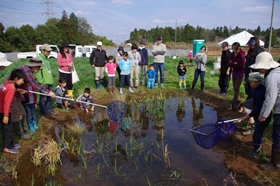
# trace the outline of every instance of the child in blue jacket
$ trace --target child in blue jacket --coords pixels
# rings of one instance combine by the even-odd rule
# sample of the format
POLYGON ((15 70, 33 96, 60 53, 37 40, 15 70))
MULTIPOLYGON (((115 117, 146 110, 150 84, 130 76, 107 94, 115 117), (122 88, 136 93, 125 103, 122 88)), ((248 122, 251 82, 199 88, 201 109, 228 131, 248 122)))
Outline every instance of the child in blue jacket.
POLYGON ((126 52, 123 53, 123 57, 120 61, 120 62, 119 66, 121 71, 120 76, 121 76, 120 89, 120 94, 123 94, 122 88, 125 82, 127 82, 125 83, 129 86, 129 90, 131 93, 135 93, 134 92, 130 84, 130 74, 131 64, 129 59, 128 58, 128 53, 126 52))
POLYGON ((147 88, 152 88, 153 90, 154 86, 156 74, 156 71, 154 69, 154 65, 152 64, 148 67, 150 67, 149 70, 146 71, 146 72, 148 75, 148 79, 147 88))

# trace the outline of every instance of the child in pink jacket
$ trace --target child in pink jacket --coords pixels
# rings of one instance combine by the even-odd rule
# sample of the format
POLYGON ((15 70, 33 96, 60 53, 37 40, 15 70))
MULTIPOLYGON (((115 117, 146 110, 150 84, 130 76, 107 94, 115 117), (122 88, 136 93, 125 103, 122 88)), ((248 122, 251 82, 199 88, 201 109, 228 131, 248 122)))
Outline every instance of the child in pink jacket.
POLYGON ((106 63, 105 68, 105 72, 107 73, 108 77, 108 88, 110 95, 116 95, 115 88, 115 82, 116 76, 115 78, 116 67, 116 63, 115 65, 113 56, 109 56, 108 61, 108 63, 106 63))

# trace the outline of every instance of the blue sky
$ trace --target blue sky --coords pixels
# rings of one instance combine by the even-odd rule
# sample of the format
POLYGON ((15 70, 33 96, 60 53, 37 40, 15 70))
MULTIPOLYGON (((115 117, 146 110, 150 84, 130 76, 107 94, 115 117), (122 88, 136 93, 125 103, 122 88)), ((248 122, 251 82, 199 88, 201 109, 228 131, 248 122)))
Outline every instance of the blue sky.
MULTIPOLYGON (((68 15, 72 12, 81 17, 85 17, 91 26, 95 34, 105 36, 117 43, 129 38, 130 32, 135 28, 140 28, 149 29, 157 26, 161 27, 170 26, 175 27, 175 21, 177 18, 177 26, 183 26, 189 24, 195 27, 198 25, 210 29, 220 26, 226 26, 234 28, 236 26, 253 29, 260 25, 262 30, 268 28, 270 24, 272 0, 180 0, 101 0, 53 0, 54 4, 52 6, 54 17, 61 18, 61 11, 66 10, 68 15)), ((19 27, 24 24, 29 24, 34 27, 38 24, 44 24, 47 19, 40 14, 46 10, 41 4, 44 0, 0 0, 0 21, 5 27, 14 26, 19 27)), ((273 26, 280 29, 280 0, 275 1, 273 26)))

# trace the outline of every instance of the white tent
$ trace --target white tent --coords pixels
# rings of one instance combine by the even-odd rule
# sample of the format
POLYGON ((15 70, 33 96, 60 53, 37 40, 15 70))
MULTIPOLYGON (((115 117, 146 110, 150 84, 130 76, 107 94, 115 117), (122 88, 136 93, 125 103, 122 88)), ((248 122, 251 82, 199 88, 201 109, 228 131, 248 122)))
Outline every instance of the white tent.
MULTIPOLYGON (((223 42, 228 42, 230 47, 234 42, 239 42, 241 46, 246 46, 247 43, 251 37, 255 37, 254 36, 246 31, 242 31, 242 32, 235 34, 222 41, 217 44, 219 46, 221 46, 223 42)), ((264 46, 264 42, 261 40, 259 40, 259 42, 260 46, 264 46)))

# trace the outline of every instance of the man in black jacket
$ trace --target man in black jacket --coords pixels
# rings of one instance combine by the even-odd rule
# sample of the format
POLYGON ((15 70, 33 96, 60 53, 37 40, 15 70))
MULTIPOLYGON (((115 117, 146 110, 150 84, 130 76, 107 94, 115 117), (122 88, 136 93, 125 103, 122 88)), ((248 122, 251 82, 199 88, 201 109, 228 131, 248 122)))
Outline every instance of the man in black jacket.
POLYGON ((90 57, 90 63, 95 69, 95 81, 97 90, 101 89, 100 88, 100 85, 104 87, 103 81, 104 77, 104 75, 105 65, 107 60, 107 56, 106 51, 102 49, 102 43, 103 42, 99 41, 97 43, 97 49, 93 50, 90 57))
POLYGON ((228 42, 223 42, 222 44, 223 52, 222 50, 221 61, 221 66, 220 71, 219 84, 220 90, 219 95, 224 96, 226 94, 229 84, 229 82, 231 74, 229 75, 227 75, 228 64, 228 60, 231 53, 228 47, 228 42))

